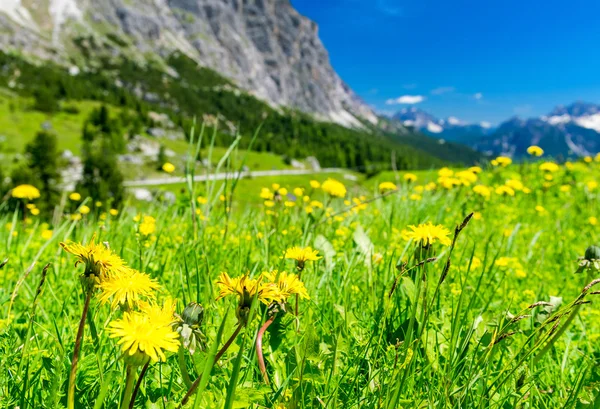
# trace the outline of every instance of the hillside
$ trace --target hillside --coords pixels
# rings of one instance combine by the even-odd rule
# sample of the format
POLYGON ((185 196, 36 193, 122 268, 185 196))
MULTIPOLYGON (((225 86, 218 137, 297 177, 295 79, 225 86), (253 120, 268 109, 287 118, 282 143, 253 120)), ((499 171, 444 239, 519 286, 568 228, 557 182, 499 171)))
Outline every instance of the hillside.
MULTIPOLYGON (((168 115, 168 122, 179 135, 189 135, 194 119, 205 124, 208 130, 218 130, 214 135, 215 146, 228 146, 239 132, 242 136, 239 148, 272 153, 293 158, 316 157, 322 166, 356 168, 362 170, 390 167, 391 152, 396 151, 397 169, 425 168, 459 160, 452 153, 442 148, 442 152, 428 153, 421 149, 429 139, 403 136, 401 141, 374 128, 350 129, 334 123, 317 121, 308 115, 293 109, 276 109, 253 96, 235 87, 231 82, 209 69, 201 67, 182 54, 177 53, 167 57, 168 67, 149 62, 144 65, 122 58, 110 58, 103 53, 104 44, 97 44, 91 39, 80 39, 77 44, 83 54, 89 53, 92 68, 79 72, 46 62, 42 67, 13 55, 0 53, 0 63, 4 68, 0 74, 0 86, 9 87, 14 94, 35 99, 34 107, 53 116, 67 108, 70 101, 97 101, 125 109, 133 117, 127 121, 131 135, 156 128, 163 132, 169 132, 148 115, 151 111, 168 115), (258 130, 259 135, 251 147, 252 135, 258 130)), ((479 158, 477 153, 460 159, 471 164, 479 158)))
POLYGON ((359 118, 365 118, 374 123, 376 119, 372 111, 340 78, 330 64, 328 53, 320 40, 316 23, 298 13, 288 0, 271 0, 246 2, 213 0, 172 0, 168 1, 132 0, 44 0, 34 1, 0 1, 0 46, 40 58, 63 62, 72 62, 75 58, 81 66, 82 57, 73 46, 73 40, 79 37, 93 38, 98 42, 108 38, 107 50, 110 55, 122 55, 140 62, 151 58, 159 61, 175 52, 184 54, 196 62, 216 71, 273 106, 291 107, 345 125, 360 125, 359 118))

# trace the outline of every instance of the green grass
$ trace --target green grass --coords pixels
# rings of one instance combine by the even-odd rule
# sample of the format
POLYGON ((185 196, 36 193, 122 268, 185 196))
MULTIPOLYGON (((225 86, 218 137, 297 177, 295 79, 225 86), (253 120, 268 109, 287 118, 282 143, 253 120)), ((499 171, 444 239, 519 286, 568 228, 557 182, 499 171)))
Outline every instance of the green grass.
MULTIPOLYGON (((487 408, 595 408, 600 398, 600 311, 595 302, 600 266, 576 273, 588 246, 599 242, 598 213, 600 162, 562 166, 550 176, 535 165, 485 169, 476 182, 451 188, 421 189, 426 182, 439 179, 436 172, 419 173, 416 183, 398 182, 398 192, 376 197, 377 183, 394 179, 391 173, 354 183, 332 174, 349 188, 345 199, 332 197, 322 190, 309 187, 310 179, 324 180, 328 175, 241 180, 233 192, 231 183, 197 184, 193 195, 178 186, 166 187, 176 193, 177 202, 131 203, 116 216, 97 215, 105 208, 75 219, 59 210, 52 223, 8 210, 9 202, 0 209, 0 260, 8 260, 0 270, 0 408, 59 408, 67 406, 68 379, 84 297, 81 279, 85 266, 74 266, 75 258, 58 247, 61 241, 88 243, 95 235, 133 268, 144 272, 161 286, 142 298, 161 303, 173 296, 179 316, 191 301, 203 305, 203 319, 197 327, 190 321, 198 341, 192 354, 187 348, 167 353, 164 362, 150 363, 133 407, 138 408, 177 408, 192 382, 204 374, 185 408, 487 408), (287 302, 267 308, 270 277, 262 276, 260 296, 266 304, 252 303, 252 295, 222 294, 217 282, 223 271, 235 279, 247 273, 252 279, 274 270, 299 275, 309 298, 282 295, 287 302), (273 189, 272 182, 291 190, 300 186, 311 199, 305 203, 286 196, 267 207, 259 196, 262 187, 273 189), (312 246, 321 258, 301 264, 281 256, 292 246, 312 246), (435 241, 426 247, 410 236, 411 227, 428 222, 441 226, 431 234, 435 241), (262 345, 266 374, 261 373, 256 348, 260 330, 276 312, 273 324, 266 329, 262 345), (514 184, 516 179, 524 185, 509 196, 495 189, 514 184), (475 183, 491 188, 489 200, 472 190, 475 183), (195 201, 198 193, 208 197, 207 204, 195 201)), ((111 337, 110 325, 133 310, 146 314, 144 305, 122 306, 99 302, 100 288, 93 292, 77 371, 74 408, 118 408, 125 392, 126 363, 117 339, 111 337)), ((158 328, 170 333, 161 313, 133 335, 151 334, 145 342, 161 340, 158 328)), ((236 290, 252 292, 256 284, 248 282, 236 290)), ((176 327, 187 332, 178 318, 176 327)), ((138 376, 143 368, 129 370, 138 376)), ((76 211, 72 202, 65 209, 76 211)))
MULTIPOLYGON (((361 175, 353 172, 346 172, 342 173, 318 173, 305 175, 281 176, 267 176, 252 178, 245 178, 238 181, 234 194, 234 201, 236 205, 243 206, 253 205, 254 206, 262 204, 264 201, 259 194, 263 186, 272 190, 272 185, 276 183, 285 188, 291 193, 294 188, 299 187, 308 192, 312 191, 310 184, 310 180, 316 180, 322 183, 329 178, 339 179, 344 181, 348 189, 354 193, 364 193, 367 191, 362 182, 365 178, 361 175), (343 177, 344 174, 350 175, 358 180, 345 180, 343 177)), ((180 197, 185 195, 186 189, 186 184, 178 184, 160 185, 149 189, 175 193, 180 197)), ((204 182, 197 182, 197 195, 205 195, 210 188, 210 181, 208 185, 204 182)), ((215 191, 224 190, 231 186, 232 181, 217 181, 214 186, 215 191)))
MULTIPOLYGON (((4 163, 9 163, 11 158, 24 151, 25 147, 35 136, 45 123, 49 124, 58 137, 58 147, 60 151, 69 150, 76 155, 80 154, 82 127, 85 120, 94 109, 98 108, 102 104, 92 101, 68 101, 62 105, 76 108, 79 112, 75 114, 64 112, 48 114, 33 110, 33 99, 17 96, 5 89, 0 88, 0 136, 5 137, 0 144, 0 150, 10 158, 4 163)), ((282 156, 264 152, 258 152, 236 149, 230 157, 230 165, 234 168, 239 168, 243 160, 250 170, 273 170, 292 169, 293 167, 285 163, 282 156)), ((127 180, 146 178, 167 177, 168 175, 161 171, 151 158, 142 166, 122 163, 121 167, 127 180)), ((186 154, 190 146, 185 140, 157 139, 145 135, 149 140, 156 141, 175 153, 176 157, 170 158, 177 168, 175 175, 182 175, 185 169, 186 154)), ((227 148, 219 147, 214 147, 212 156, 215 163, 226 154, 227 148)), ((114 113, 121 109, 109 105, 109 110, 114 113)), ((203 149, 202 157, 208 156, 208 149, 203 149)), ((197 172, 203 172, 203 167, 198 163, 197 172)))
POLYGON ((81 129, 84 121, 91 111, 101 105, 97 102, 87 101, 66 104, 78 107, 79 113, 75 114, 60 112, 51 115, 32 110, 33 100, 11 95, 3 91, 0 95, 0 123, 1 135, 7 137, 1 146, 3 152, 13 154, 23 152, 26 144, 33 139, 38 131, 42 130, 42 125, 47 122, 51 125, 51 129, 58 135, 58 149, 63 150, 71 150, 74 154, 78 155, 80 151, 81 129))

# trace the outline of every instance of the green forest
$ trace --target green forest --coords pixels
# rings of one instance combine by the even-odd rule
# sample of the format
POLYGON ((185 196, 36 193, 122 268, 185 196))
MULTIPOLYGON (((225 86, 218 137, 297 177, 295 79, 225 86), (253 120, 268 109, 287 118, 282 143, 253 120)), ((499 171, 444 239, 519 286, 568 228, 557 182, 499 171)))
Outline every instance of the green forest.
POLYGON ((191 59, 180 53, 174 53, 160 63, 151 59, 143 64, 123 58, 109 58, 101 53, 101 45, 92 39, 74 41, 83 55, 87 55, 93 63, 76 75, 70 75, 66 67, 51 63, 36 64, 17 55, 0 52, 0 87, 7 87, 20 96, 31 97, 35 100, 31 108, 51 115, 57 111, 75 109, 68 102, 86 100, 97 101, 119 107, 128 113, 126 121, 120 121, 124 132, 133 135, 154 124, 147 114, 151 111, 165 113, 189 136, 192 129, 198 130, 203 119, 208 116, 220 119, 214 137, 215 146, 229 146, 239 133, 242 137, 239 146, 261 152, 270 152, 292 158, 316 157, 322 166, 352 168, 367 173, 390 168, 394 156, 396 169, 414 169, 435 167, 450 163, 471 164, 480 159, 480 154, 463 146, 448 143, 441 145, 437 140, 418 134, 396 134, 384 132, 367 123, 364 129, 349 129, 333 123, 317 121, 309 115, 290 109, 275 109, 264 102, 238 89, 229 81, 213 71, 199 66, 191 59), (178 74, 175 76, 167 74, 164 63, 178 74), (257 132, 254 142, 252 136, 257 132))

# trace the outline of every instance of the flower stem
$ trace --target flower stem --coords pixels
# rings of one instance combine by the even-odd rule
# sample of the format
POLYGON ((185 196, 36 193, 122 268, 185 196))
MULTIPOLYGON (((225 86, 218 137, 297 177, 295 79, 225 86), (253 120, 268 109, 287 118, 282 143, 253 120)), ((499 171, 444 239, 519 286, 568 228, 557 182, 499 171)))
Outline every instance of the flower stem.
POLYGON ((86 288, 86 297, 81 318, 79 324, 78 331, 76 336, 74 349, 70 373, 67 400, 67 409, 74 409, 76 372, 79 359, 85 324, 86 319, 92 294, 92 288, 86 288))
POLYGON ((148 369, 150 362, 149 360, 143 367, 141 372, 136 383, 135 387, 131 396, 131 401, 129 405, 129 409, 133 409, 135 404, 135 400, 138 392, 141 386, 142 381, 148 369))
POLYGON ((187 388, 190 388, 192 384, 191 378, 190 378, 185 359, 185 351, 183 346, 180 346, 178 353, 178 364, 179 364, 182 375, 183 380, 187 388))
POLYGON ((131 365, 127 365, 126 370, 126 384, 120 408, 123 409, 128 409, 130 406, 131 399, 132 391, 134 386, 135 374, 135 367, 131 365))
POLYGON ((273 314, 263 325, 260 329, 257 335, 256 344, 256 350, 258 361, 259 367, 264 379, 266 384, 269 385, 269 381, 268 376, 266 369, 262 348, 263 335, 271 324, 272 324, 277 314, 273 314))
MULTIPOLYGON (((231 345, 240 332, 243 326, 242 324, 238 324, 238 325, 234 332, 223 346, 220 351, 216 354, 214 359, 213 364, 217 362, 227 350, 231 345)), ((201 374, 194 382, 191 386, 186 394, 182 400, 180 407, 185 406, 189 399, 195 392, 201 381, 202 377, 201 374)))

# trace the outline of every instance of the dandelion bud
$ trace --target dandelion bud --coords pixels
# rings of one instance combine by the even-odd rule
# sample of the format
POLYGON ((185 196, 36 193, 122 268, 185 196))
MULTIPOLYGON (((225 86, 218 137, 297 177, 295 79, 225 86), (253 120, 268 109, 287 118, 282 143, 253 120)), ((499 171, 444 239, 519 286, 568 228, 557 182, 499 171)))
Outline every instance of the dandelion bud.
POLYGON ((596 260, 600 260, 600 247, 595 245, 591 245, 586 249, 584 258, 589 261, 596 260))
POLYGON ((580 260, 578 269, 577 269, 576 273, 582 273, 583 271, 596 272, 600 272, 600 247, 595 245, 591 245, 586 249, 584 257, 580 257, 579 260, 580 260))
POLYGON ((204 315, 204 308, 199 304, 194 302, 190 302, 184 309, 182 314, 182 318, 185 323, 190 326, 200 326, 202 323, 204 315))

